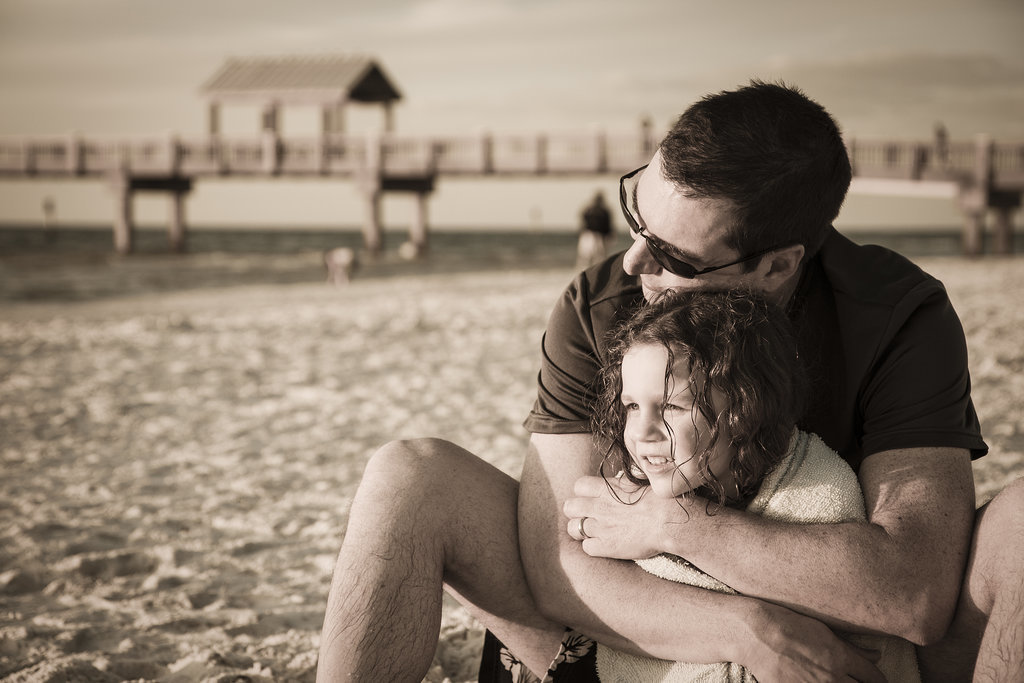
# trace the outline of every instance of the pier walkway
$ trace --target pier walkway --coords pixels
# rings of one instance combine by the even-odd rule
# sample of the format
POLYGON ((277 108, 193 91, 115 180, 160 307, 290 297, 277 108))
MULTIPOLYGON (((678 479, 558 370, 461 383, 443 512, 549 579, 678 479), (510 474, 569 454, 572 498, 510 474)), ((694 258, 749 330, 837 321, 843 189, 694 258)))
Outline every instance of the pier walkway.
MULTIPOLYGON (((558 177, 619 175, 647 162, 656 147, 654 141, 638 134, 612 135, 601 132, 549 135, 410 136, 387 133, 372 137, 340 134, 288 139, 268 130, 261 136, 244 138, 215 136, 101 140, 76 136, 0 138, 0 180, 20 178, 107 178, 115 192, 115 249, 124 253, 132 251, 132 195, 137 191, 169 192, 172 204, 169 232, 172 249, 185 248, 184 200, 198 179, 222 177, 335 178, 354 181, 365 199, 364 243, 370 252, 381 247, 380 198, 382 192, 415 193, 418 203, 409 240, 419 250, 427 247, 427 200, 439 179, 477 177, 558 177)), ((854 192, 953 198, 964 215, 964 252, 970 254, 981 253, 987 211, 995 212, 994 250, 1006 252, 1012 247, 1013 213, 1020 207, 1024 184, 1024 143, 1000 144, 982 136, 970 141, 846 140, 854 170, 854 192)))

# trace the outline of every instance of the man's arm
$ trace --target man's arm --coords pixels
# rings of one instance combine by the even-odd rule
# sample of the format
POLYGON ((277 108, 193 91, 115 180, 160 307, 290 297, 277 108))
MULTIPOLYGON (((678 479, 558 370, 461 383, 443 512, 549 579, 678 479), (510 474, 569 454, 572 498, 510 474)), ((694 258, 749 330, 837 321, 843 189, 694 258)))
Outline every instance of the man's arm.
POLYGON ((862 464, 859 477, 865 498, 868 523, 806 526, 776 523, 745 513, 722 516, 700 534, 704 539, 683 538, 680 554, 744 594, 763 597, 846 628, 873 630, 900 636, 920 645, 943 637, 954 614, 967 556, 974 516, 974 487, 969 455, 966 450, 921 448, 889 451, 869 456, 862 464))
POLYGON ((960 449, 908 449, 874 454, 861 465, 860 477, 869 522, 820 525, 789 524, 765 519, 743 511, 724 509, 711 516, 705 514, 702 500, 690 505, 687 514, 651 497, 634 506, 617 505, 610 499, 591 499, 600 503, 599 519, 589 524, 603 538, 598 542, 588 542, 588 551, 604 556, 624 557, 647 552, 648 547, 680 555, 741 593, 778 603, 846 630, 866 630, 898 635, 917 643, 930 643, 944 634, 954 612, 966 559, 974 511, 974 489, 968 452, 960 449), (661 518, 657 538, 641 538, 647 520, 661 518))
POLYGON ((596 472, 598 461, 590 435, 533 435, 521 478, 519 504, 520 542, 525 572, 539 608, 548 618, 568 625, 608 645, 627 651, 665 659, 703 663, 731 660, 746 665, 762 680, 792 680, 791 672, 810 670, 849 673, 859 680, 878 680, 878 671, 851 646, 840 640, 820 622, 763 601, 741 596, 721 594, 661 579, 644 571, 634 563, 590 557, 567 533, 562 505, 579 477, 596 472))

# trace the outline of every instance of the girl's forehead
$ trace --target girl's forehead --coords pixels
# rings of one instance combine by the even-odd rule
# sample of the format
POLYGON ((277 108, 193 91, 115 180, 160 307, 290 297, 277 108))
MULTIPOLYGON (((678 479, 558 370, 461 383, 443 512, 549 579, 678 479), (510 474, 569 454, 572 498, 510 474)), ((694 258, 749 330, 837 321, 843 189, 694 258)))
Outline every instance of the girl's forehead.
MULTIPOLYGON (((624 355, 622 361, 622 368, 623 380, 627 382, 631 375, 664 378, 666 374, 666 369, 669 359, 669 350, 665 345, 658 343, 642 343, 632 346, 624 355)), ((672 370, 671 374, 678 384, 688 385, 691 380, 691 371, 689 359, 681 348, 675 347, 672 353, 672 370)))

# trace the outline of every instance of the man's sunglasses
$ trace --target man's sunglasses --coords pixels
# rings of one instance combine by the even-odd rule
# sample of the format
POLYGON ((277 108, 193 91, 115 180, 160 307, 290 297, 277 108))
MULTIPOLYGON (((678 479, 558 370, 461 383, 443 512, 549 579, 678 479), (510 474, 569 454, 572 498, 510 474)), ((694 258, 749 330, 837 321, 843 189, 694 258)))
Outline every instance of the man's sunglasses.
POLYGON ((644 165, 620 177, 620 204, 623 215, 633 234, 644 238, 649 252, 654 260, 667 271, 682 278, 689 279, 757 258, 777 249, 782 245, 773 246, 725 264, 699 269, 688 263, 679 259, 665 251, 657 242, 657 238, 650 235, 644 226, 640 225, 639 220, 633 213, 630 207, 632 199, 635 195, 640 173, 648 167, 644 165))

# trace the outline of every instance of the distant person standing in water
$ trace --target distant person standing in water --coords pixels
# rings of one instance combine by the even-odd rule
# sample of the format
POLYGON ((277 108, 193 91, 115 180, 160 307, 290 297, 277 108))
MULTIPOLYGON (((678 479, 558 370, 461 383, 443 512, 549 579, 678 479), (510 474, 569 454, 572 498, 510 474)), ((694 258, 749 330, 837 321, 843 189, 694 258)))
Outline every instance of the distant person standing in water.
POLYGON ((576 265, 578 269, 586 268, 603 260, 607 254, 607 247, 612 233, 610 215, 601 192, 598 192, 584 210, 582 214, 582 224, 578 242, 576 265))

